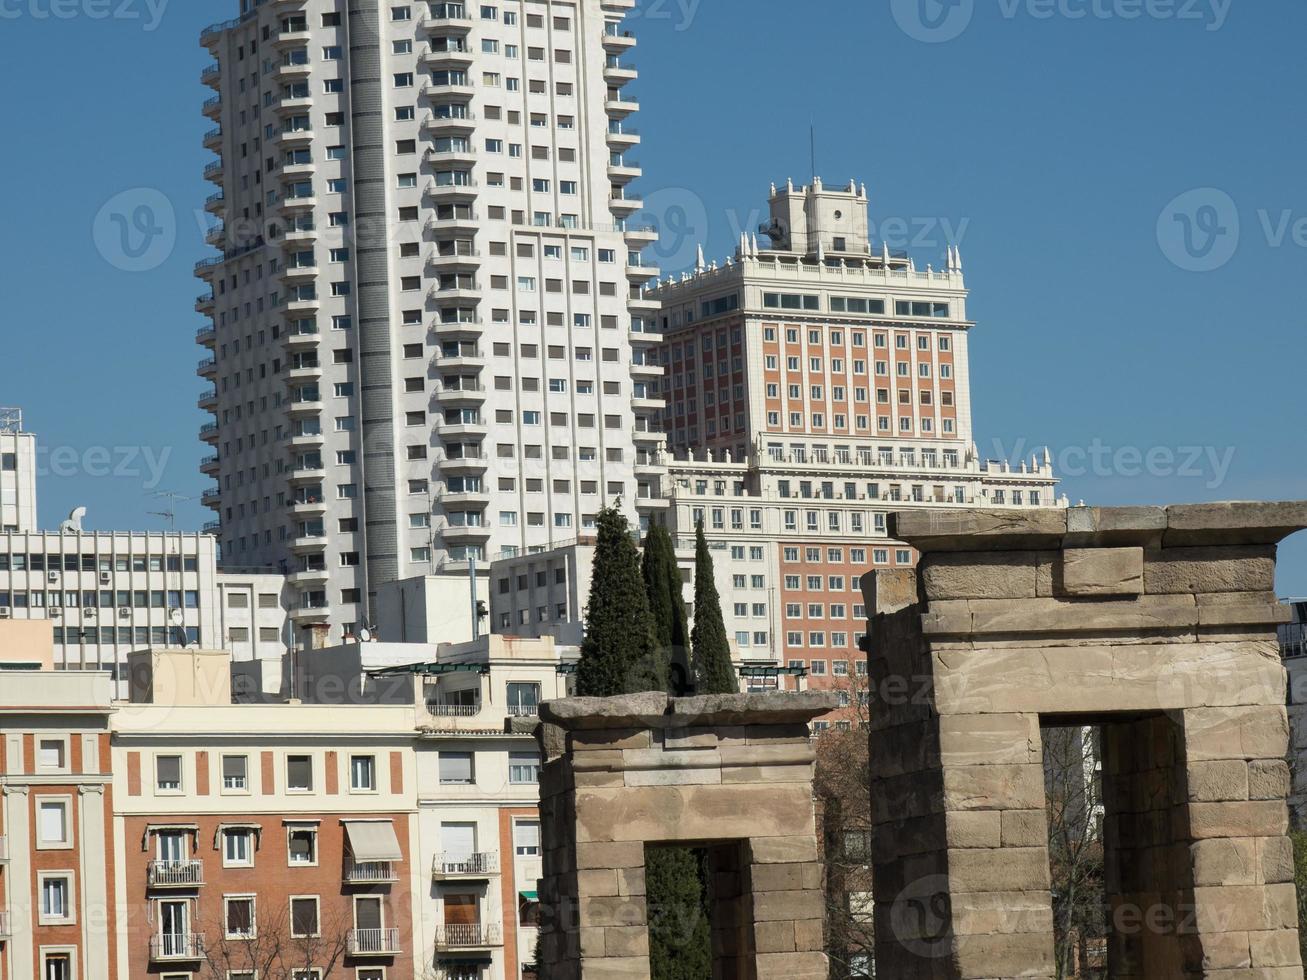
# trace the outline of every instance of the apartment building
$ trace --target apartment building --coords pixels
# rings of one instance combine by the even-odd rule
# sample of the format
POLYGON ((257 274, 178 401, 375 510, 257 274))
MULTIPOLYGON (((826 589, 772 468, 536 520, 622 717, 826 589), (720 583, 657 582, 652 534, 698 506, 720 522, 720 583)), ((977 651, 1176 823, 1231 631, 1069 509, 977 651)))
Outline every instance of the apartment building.
POLYGON ((23 430, 23 417, 21 409, 0 406, 0 532, 21 532, 35 530, 37 526, 36 476, 37 460, 35 436, 23 430))
POLYGON ((116 693, 124 696, 128 653, 149 647, 192 646, 231 650, 236 659, 278 662, 294 640, 283 604, 284 577, 271 570, 218 571, 216 539, 208 535, 182 532, 36 532, 0 533, 0 620, 49 620, 52 626, 55 665, 59 669, 107 671, 120 683, 116 693))
POLYGON ((216 218, 208 240, 223 252, 195 270, 211 286, 195 307, 212 321, 200 329, 202 405, 214 415, 200 434, 214 449, 201 468, 218 482, 206 499, 216 512, 225 562, 287 567, 296 590, 296 623, 329 623, 333 639, 353 635, 376 614, 368 603, 383 582, 451 571, 505 550, 547 547, 589 525, 604 501, 621 496, 634 520, 662 506, 660 404, 648 391, 660 374, 646 322, 656 305, 642 290, 657 271, 640 256, 657 233, 626 224, 643 203, 629 185, 641 172, 627 154, 640 140, 629 120, 640 107, 626 88, 638 75, 627 60, 635 41, 621 25, 630 0, 397 2, 347 10, 335 0, 243 0, 239 18, 205 29, 200 40, 216 59, 200 76, 216 93, 202 108, 215 124, 203 142, 219 156, 204 171, 218 188, 205 205, 216 218))
POLYGON ((131 702, 118 705, 113 724, 114 823, 119 892, 127 911, 118 928, 116 976, 126 978, 244 975, 276 946, 309 969, 332 965, 360 980, 415 976, 422 951, 414 946, 412 924, 420 884, 414 868, 419 848, 414 800, 416 779, 412 706, 341 704, 231 704, 230 658, 225 652, 155 651, 133 654, 131 702))
POLYGON ((111 678, 100 672, 52 672, 53 649, 48 626, 41 624, 0 624, 0 818, 0 977, 11 980, 109 980, 118 911, 112 896, 116 870, 112 818, 114 801, 111 771, 110 720, 113 713, 111 678))

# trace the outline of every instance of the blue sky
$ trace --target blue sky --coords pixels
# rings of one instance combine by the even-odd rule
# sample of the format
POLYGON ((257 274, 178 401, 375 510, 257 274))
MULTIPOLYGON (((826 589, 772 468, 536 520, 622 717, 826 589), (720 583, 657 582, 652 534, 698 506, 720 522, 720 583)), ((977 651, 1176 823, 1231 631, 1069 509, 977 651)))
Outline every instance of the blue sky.
MULTIPOLYGON (((1302 325, 1307 241, 1306 130, 1301 121, 1307 5, 1281 0, 880 0, 876 1, 641 0, 629 26, 638 36, 642 188, 652 217, 669 230, 659 260, 668 271, 685 266, 699 237, 719 259, 760 219, 770 180, 809 179, 809 125, 816 128, 818 169, 828 182, 866 181, 878 233, 938 265, 949 242, 960 243, 973 300, 972 373, 977 440, 984 455, 1014 457, 1051 445, 1072 501, 1106 504, 1307 497, 1302 325)), ((164 527, 150 512, 176 508, 179 526, 195 527, 210 516, 194 501, 150 496, 158 490, 196 498, 201 490, 197 363, 194 262, 208 253, 194 214, 214 187, 201 179, 203 134, 200 27, 234 14, 236 4, 135 0, 3 0, 0 4, 0 124, 7 135, 1 187, 0 284, 4 294, 0 403, 21 405, 51 454, 41 490, 47 526, 86 503, 92 528, 164 527), (164 230, 142 256, 126 253, 112 216, 151 202, 164 230)), ((1307 595, 1307 533, 1283 547, 1279 591, 1307 595)))

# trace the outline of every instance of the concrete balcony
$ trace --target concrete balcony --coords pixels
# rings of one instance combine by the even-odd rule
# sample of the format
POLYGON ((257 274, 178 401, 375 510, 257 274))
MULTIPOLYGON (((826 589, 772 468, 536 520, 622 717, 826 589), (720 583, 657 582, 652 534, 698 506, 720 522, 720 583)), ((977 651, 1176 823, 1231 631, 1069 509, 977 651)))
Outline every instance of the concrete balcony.
POLYGON ((615 148, 622 148, 637 145, 641 142, 641 136, 635 128, 615 124, 610 126, 606 135, 606 139, 609 146, 615 148))
POLYGON ((468 320, 448 321, 438 320, 432 324, 430 329, 438 341, 453 340, 479 340, 484 333, 484 324, 479 320, 468 320))
POLYGON ((306 163, 290 164, 284 164, 281 169, 281 174, 284 178, 301 177, 311 177, 316 171, 316 166, 311 162, 306 163))
POLYGON ((287 580, 291 585, 302 586, 320 584, 329 580, 330 572, 325 568, 319 569, 304 569, 292 572, 287 575, 287 580))
POLYGON ((658 277, 661 271, 659 267, 640 264, 639 265, 627 263, 626 274, 627 278, 635 282, 643 282, 649 279, 658 277))
POLYGON ((221 80, 221 66, 217 63, 213 63, 203 68, 200 74, 200 82, 216 90, 220 90, 221 80))
POLYGON ((477 181, 469 179, 466 183, 438 183, 432 180, 426 185, 425 196, 435 202, 475 199, 479 192, 477 181))
POLYGON ((214 152, 220 152, 223 144, 223 132, 221 127, 216 127, 205 133, 202 143, 204 147, 214 152))
POLYGON ((286 301, 284 309, 287 314, 316 312, 320 306, 320 301, 316 295, 312 297, 297 299, 291 298, 286 301))
POLYGON ((326 469, 321 463, 316 464, 305 464, 292 468, 287 477, 289 484, 296 486, 302 486, 312 484, 319 484, 326 478, 326 469))
POLYGON ((197 375, 204 378, 211 378, 215 377, 217 373, 216 360, 213 358, 207 358, 199 361, 196 371, 197 375))
POLYGON ((476 128, 476 115, 470 112, 457 115, 450 115, 444 116, 433 113, 424 117, 421 126, 422 132, 429 137, 459 133, 471 133, 476 128))
POLYGON ((351 929, 347 934, 347 954, 354 957, 365 956, 390 956, 401 953, 398 928, 375 928, 373 929, 351 929))
POLYGON ((308 449, 320 447, 325 443, 325 435, 320 432, 316 433, 304 433, 294 434, 290 436, 289 441, 290 446, 294 449, 308 449))
POLYGON ((488 433, 488 424, 484 419, 475 422, 443 423, 439 424, 439 435, 445 439, 461 440, 465 437, 481 438, 488 433))
POLYGON ((314 500, 292 501, 287 505, 287 513, 294 518, 308 518, 321 517, 326 513, 327 505, 325 500, 318 499, 314 500))
POLYGON ((656 227, 646 225, 626 227, 620 230, 627 241, 639 247, 657 242, 660 237, 660 233, 656 227))
POLYGON ((620 95, 614 99, 611 95, 605 99, 605 110, 611 117, 622 118, 639 111, 639 103, 635 99, 620 95))
POLYGON ((392 861, 373 861, 357 862, 348 857, 344 867, 343 882, 349 885, 394 884, 399 881, 399 876, 392 861))
POLYGON ((634 213, 643 209, 644 205, 643 199, 639 197, 619 196, 610 198, 610 208, 616 214, 625 216, 634 213))
POLYGON ((318 331, 302 331, 286 332, 282 338, 283 344, 293 351, 306 349, 317 345, 322 337, 318 331))
POLYGON ((435 943, 436 949, 484 949, 502 945, 502 931, 499 923, 467 923, 465 924, 447 924, 436 927, 435 943))
POLYGON ((306 211, 311 211, 317 206, 318 200, 315 196, 307 196, 305 197, 293 197, 283 198, 278 205, 280 211, 284 214, 306 211))
POLYGON ((628 31, 615 30, 605 30, 602 39, 604 49, 610 52, 625 52, 636 46, 637 42, 633 34, 628 31))
POLYGON ((475 405, 484 402, 486 395, 486 388, 479 384, 465 384, 458 387, 443 386, 434 393, 433 400, 435 404, 445 407, 451 407, 459 405, 475 405))
POLYGON ((293 382, 318 380, 323 374, 323 368, 321 364, 306 364, 287 367, 287 380, 293 382))
POLYGON ((435 286, 428 291, 428 300, 439 305, 460 305, 466 303, 479 303, 481 298, 480 290, 474 286, 462 286, 451 288, 442 288, 435 286))
POLYGON ((225 195, 221 190, 205 198, 204 209, 208 213, 216 215, 222 212, 225 207, 225 195))
POLYGON ((317 240, 317 231, 314 226, 307 227, 290 227, 283 232, 282 239, 283 247, 289 248, 312 243, 317 240))
POLYGON ((661 308, 661 302, 649 296, 642 295, 636 296, 628 297, 627 304, 628 310, 635 312, 658 312, 661 308))
POLYGON ((284 96, 276 103, 275 110, 279 115, 286 115, 309 112, 313 108, 314 102, 313 97, 308 94, 290 96, 284 96))
POLYGON ((603 71, 604 79, 611 84, 620 85, 628 83, 638 77, 638 70, 633 64, 617 61, 619 62, 606 64, 603 71))
MULTIPOLYGON (((221 493, 217 490, 207 490, 202 493, 200 500, 202 506, 212 509, 217 510, 221 508, 221 493)), ((155 869, 152 867, 150 871, 151 881, 153 881, 155 874, 155 869)))
POLYGON ((609 163, 607 169, 608 177, 613 183, 622 184, 628 183, 642 175, 643 171, 638 163, 625 161, 619 164, 609 163))
POLYGON ((315 534, 299 536, 291 538, 289 546, 291 551, 297 554, 302 554, 323 551, 328 547, 328 539, 324 531, 322 534, 315 534))
POLYGON ((206 457, 202 459, 199 467, 200 471, 206 475, 216 477, 220 468, 220 457, 215 454, 206 457))
POLYGON ((466 213, 448 217, 434 216, 428 219, 424 227, 426 232, 433 235, 448 231, 460 231, 477 232, 481 228, 479 218, 475 210, 468 209, 466 213))
MULTIPOLYGON (((432 876, 433 880, 470 880, 487 879, 499 874, 498 854, 494 852, 478 852, 471 854, 460 854, 438 853, 433 856, 432 876)), ((471 707, 475 710, 477 706, 456 706, 459 707, 471 707)), ((440 707, 437 705, 429 705, 428 707, 440 707)))
POLYGON ((475 368, 473 369, 484 367, 486 363, 485 353, 478 346, 468 350, 461 349, 456 353, 446 354, 439 350, 434 353, 432 359, 433 366, 438 368, 453 369, 462 367, 475 368))
POLYGON ((476 55, 472 50, 427 50, 421 53, 421 60, 426 67, 431 69, 452 67, 459 68, 473 65, 476 55))
POLYGON ((428 149, 424 154, 424 160, 428 165, 451 164, 475 164, 479 158, 475 147, 470 145, 465 148, 440 150, 436 149, 428 149))
POLYGON ((479 251, 473 248, 465 248, 455 252, 444 252, 434 249, 427 257, 427 267, 437 273, 443 271, 472 271, 478 269, 481 264, 481 255, 479 251))
POLYGON ((279 31, 272 39, 274 45, 280 48, 286 48, 307 45, 312 40, 312 33, 306 23, 302 29, 296 27, 295 29, 279 31))
POLYGON ((492 529, 487 525, 478 526, 454 525, 446 525, 440 529, 441 536, 447 541, 456 542, 477 541, 486 541, 491 537, 492 529))
POLYGON ((299 624, 314 622, 324 622, 329 620, 331 615, 330 607, 325 603, 321 605, 305 606, 299 606, 289 611, 288 615, 291 620, 299 624))
MULTIPOLYGON (((203 862, 199 860, 173 861, 164 861, 157 860, 149 862, 147 869, 147 884, 149 888, 159 889, 176 888, 193 888, 204 884, 203 862)), ((216 491, 207 491, 201 499, 207 504, 208 497, 218 497, 216 491)))
POLYGON ((204 178, 220 185, 222 184, 224 173, 224 161, 220 158, 206 165, 202 173, 204 178))
POLYGON ((444 473, 457 475, 462 474, 483 474, 489 469, 489 457, 484 454, 478 455, 465 455, 457 457, 446 457, 441 462, 441 468, 444 473))
MULTIPOLYGON (((440 503, 446 507, 460 507, 469 508, 489 506, 491 495, 488 489, 478 491, 450 492, 443 495, 440 499, 440 503)), ((468 433, 449 430, 467 430, 475 427, 466 425, 442 426, 442 435, 456 436, 468 433)), ((483 431, 487 428, 482 423, 478 428, 483 431)))
POLYGON ((437 13, 431 13, 421 19, 420 24, 421 29, 427 33, 456 34, 465 34, 471 32, 473 25, 473 19, 466 11, 458 12, 449 5, 445 5, 444 9, 437 13))
POLYGON ((644 363, 633 361, 630 366, 630 372, 633 377, 660 378, 664 376, 664 369, 662 365, 649 362, 644 363))
POLYGON ((217 423, 207 423, 202 425, 199 431, 200 438, 207 443, 215 445, 219 438, 219 433, 217 423))
POLYGON ((288 407, 288 413, 293 417, 302 417, 320 414, 324 408, 324 402, 320 400, 304 400, 290 403, 288 407))
POLYGON ((220 117, 222 109, 222 101, 220 96, 215 96, 203 102, 202 109, 202 113, 216 122, 220 117))
POLYGON ((292 266, 283 266, 279 274, 284 281, 295 282, 305 282, 314 278, 319 274, 320 268, 315 265, 296 265, 292 266))
POLYGON ((298 129, 285 129, 279 132, 275 138, 278 143, 285 146, 309 144, 312 140, 315 132, 310 128, 302 128, 298 129))
POLYGON ((216 412, 218 404, 218 395, 216 390, 201 392, 197 399, 197 406, 201 411, 212 412, 216 412))
POLYGON ((221 530, 222 524, 220 520, 215 520, 204 523, 201 529, 204 534, 215 536, 219 534, 221 530))
POLYGON ((196 332, 196 343, 210 349, 214 349, 216 345, 216 329, 211 326, 199 328, 196 332))
POLYGON ((436 103, 452 101, 459 102, 472 98, 475 93, 475 87, 469 78, 466 82, 456 83, 437 83, 429 82, 423 85, 420 91, 421 96, 431 102, 436 103))
POLYGON ((312 65, 308 62, 295 62, 283 60, 276 68, 276 74, 281 78, 292 78, 304 76, 308 76, 312 70, 312 65))
POLYGON ((202 961, 205 957, 203 934, 187 933, 183 934, 161 934, 150 937, 150 962, 202 961))

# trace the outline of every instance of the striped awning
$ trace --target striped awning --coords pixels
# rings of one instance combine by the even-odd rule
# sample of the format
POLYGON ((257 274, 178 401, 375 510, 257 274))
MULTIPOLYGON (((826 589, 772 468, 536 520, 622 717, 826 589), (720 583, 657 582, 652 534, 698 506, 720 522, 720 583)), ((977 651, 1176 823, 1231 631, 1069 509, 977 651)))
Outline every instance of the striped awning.
POLYGON ((402 860, 403 855, 391 821, 346 821, 345 825, 351 852, 356 861, 364 862, 397 861, 402 860))

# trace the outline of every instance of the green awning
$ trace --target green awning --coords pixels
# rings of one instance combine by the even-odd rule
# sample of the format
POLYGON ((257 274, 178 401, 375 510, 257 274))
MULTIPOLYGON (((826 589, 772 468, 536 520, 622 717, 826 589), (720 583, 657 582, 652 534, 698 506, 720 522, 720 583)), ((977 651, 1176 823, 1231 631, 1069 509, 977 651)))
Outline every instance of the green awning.
POLYGON ((519 893, 522 899, 531 902, 538 902, 538 892, 534 890, 521 890, 519 893))

